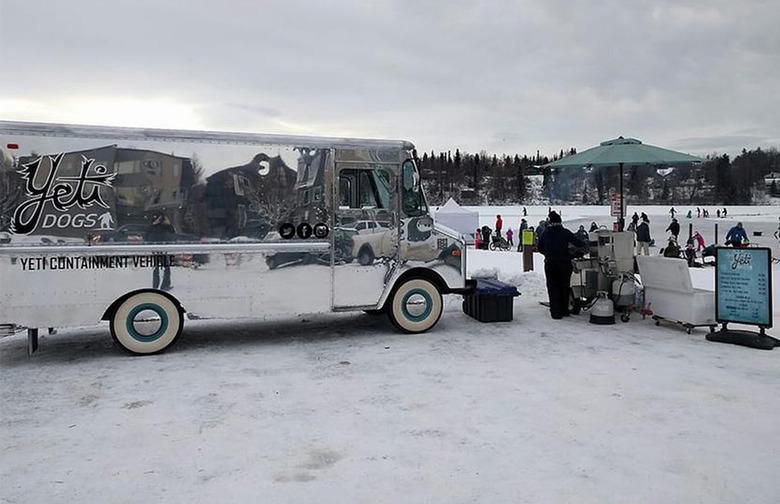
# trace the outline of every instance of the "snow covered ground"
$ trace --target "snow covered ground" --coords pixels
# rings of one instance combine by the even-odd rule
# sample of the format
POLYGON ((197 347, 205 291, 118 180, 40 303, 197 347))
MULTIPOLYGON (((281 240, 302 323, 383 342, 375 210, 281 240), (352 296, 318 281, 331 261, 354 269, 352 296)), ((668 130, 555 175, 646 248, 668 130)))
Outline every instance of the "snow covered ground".
MULTIPOLYGON (((627 323, 605 326, 589 324, 587 313, 554 322, 539 301, 546 298, 541 257, 536 257, 534 272, 523 273, 520 253, 469 251, 469 270, 476 276, 494 276, 518 286, 513 322, 482 324, 462 314, 460 297, 447 296, 444 316, 434 330, 422 335, 399 335, 384 318, 362 314, 334 314, 309 318, 293 316, 268 323, 189 321, 179 345, 163 355, 130 358, 114 347, 105 326, 65 330, 42 338, 40 352, 28 359, 23 332, 0 341, 0 502, 211 503, 215 502, 420 503, 626 503, 777 503, 780 468, 780 349, 765 351, 705 341, 705 328, 687 334, 681 327, 635 316, 627 323)), ((692 219, 712 243, 717 222, 721 238, 739 218, 749 231, 767 230, 753 240, 780 250, 771 233, 777 228, 778 207, 729 208, 728 219, 692 219)), ((607 207, 562 207, 565 224, 571 228, 582 222, 609 223, 607 207)), ((660 241, 669 219, 666 207, 636 207, 650 215, 653 237, 660 241)), ((481 208, 483 224, 492 225, 496 213, 503 213, 506 227, 515 227, 522 208, 481 208)), ((694 285, 713 288, 714 268, 691 269, 694 285)), ((780 299, 780 268, 773 266, 773 299, 780 299)), ((542 219, 547 207, 528 207, 530 223, 542 219)), ((774 302, 775 325, 780 323, 780 303, 774 302)), ((780 337, 777 325, 768 333, 780 337)))

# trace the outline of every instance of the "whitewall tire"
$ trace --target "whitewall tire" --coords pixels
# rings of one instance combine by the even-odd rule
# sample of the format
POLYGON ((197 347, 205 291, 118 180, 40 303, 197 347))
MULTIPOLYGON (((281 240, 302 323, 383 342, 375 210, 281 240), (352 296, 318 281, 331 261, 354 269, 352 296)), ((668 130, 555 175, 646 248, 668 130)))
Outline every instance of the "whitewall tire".
POLYGON ((404 281, 394 292, 387 310, 388 315, 392 323, 399 329, 408 333, 419 333, 427 331, 437 323, 443 311, 443 302, 441 293, 434 283, 428 280, 420 278, 415 278, 404 281))
POLYGON ((120 304, 114 312, 110 319, 110 328, 113 339, 122 347, 133 354, 151 354, 163 351, 177 340, 183 330, 183 312, 171 298, 159 292, 148 291, 134 294, 129 297, 120 304))

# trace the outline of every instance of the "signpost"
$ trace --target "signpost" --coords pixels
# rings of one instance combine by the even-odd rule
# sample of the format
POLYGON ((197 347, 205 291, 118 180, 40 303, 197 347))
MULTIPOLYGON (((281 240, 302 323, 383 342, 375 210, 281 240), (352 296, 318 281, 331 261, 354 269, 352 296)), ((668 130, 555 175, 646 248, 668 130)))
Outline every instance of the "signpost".
POLYGON ((621 211, 621 199, 617 193, 611 193, 610 198, 610 215, 613 217, 624 217, 626 208, 625 201, 622 201, 623 205, 622 212, 621 211))
POLYGON ((626 208, 625 201, 622 197, 623 196, 616 193, 610 193, 610 214, 612 217, 616 217, 619 219, 614 223, 613 230, 616 231, 623 231, 624 220, 625 212, 626 208), (622 203, 622 209, 620 208, 622 203))
POLYGON ((620 217, 620 203, 617 197, 617 193, 610 193, 610 216, 615 217, 620 217))
POLYGON ((743 248, 717 247, 716 252, 716 277, 715 287, 716 321, 723 324, 721 330, 708 334, 707 340, 738 344, 765 349, 770 349, 780 344, 778 340, 766 335, 765 330, 773 326, 771 275, 771 250, 767 248, 743 248), (760 332, 733 330, 728 329, 728 323, 735 323, 758 326, 760 332))

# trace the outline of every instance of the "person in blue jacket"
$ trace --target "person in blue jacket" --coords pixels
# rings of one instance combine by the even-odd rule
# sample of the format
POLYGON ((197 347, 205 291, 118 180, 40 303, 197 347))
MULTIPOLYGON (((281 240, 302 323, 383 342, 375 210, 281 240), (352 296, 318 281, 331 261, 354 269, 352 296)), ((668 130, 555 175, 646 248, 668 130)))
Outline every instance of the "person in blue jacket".
POLYGON ((549 222, 540 237, 537 250, 545 256, 545 271, 546 283, 550 305, 550 311, 552 319, 559 319, 569 315, 569 304, 571 277, 573 268, 570 249, 570 245, 577 247, 586 247, 587 244, 578 238, 569 230, 563 227, 560 215, 556 211, 551 211, 548 218, 549 222))
POLYGON ((731 245, 737 247, 742 245, 748 242, 747 234, 743 226, 742 222, 738 222, 735 226, 730 229, 726 235, 726 240, 725 245, 731 245))

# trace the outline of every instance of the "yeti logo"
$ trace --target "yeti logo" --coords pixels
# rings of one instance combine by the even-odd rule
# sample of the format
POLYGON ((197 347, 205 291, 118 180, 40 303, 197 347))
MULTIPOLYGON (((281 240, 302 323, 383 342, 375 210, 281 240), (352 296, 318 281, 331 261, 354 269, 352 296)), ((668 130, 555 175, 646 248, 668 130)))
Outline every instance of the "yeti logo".
POLYGON ((60 153, 55 156, 48 156, 50 168, 42 186, 35 185, 36 174, 42 173, 43 156, 22 166, 19 172, 26 181, 25 186, 29 199, 18 206, 13 214, 12 231, 17 234, 29 234, 35 230, 44 214, 46 203, 50 201, 55 210, 62 213, 75 205, 83 210, 95 204, 107 209, 110 208, 100 194, 100 187, 112 188, 111 184, 115 177, 115 173, 108 174, 105 165, 93 165, 95 160, 82 155, 81 170, 77 176, 56 176, 65 153, 60 153))
POLYGON ((100 224, 100 230, 109 230, 113 229, 112 225, 114 221, 111 213, 108 211, 100 215, 98 219, 100 224))
POLYGON ((408 240, 414 242, 425 241, 430 238, 433 226, 433 222, 430 217, 424 216, 426 217, 416 217, 409 220, 408 227, 408 240))

